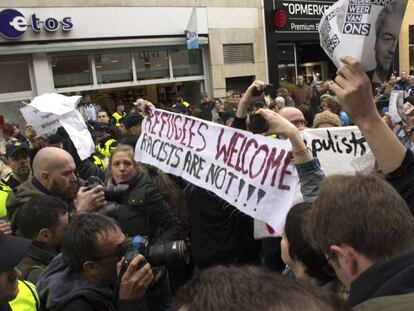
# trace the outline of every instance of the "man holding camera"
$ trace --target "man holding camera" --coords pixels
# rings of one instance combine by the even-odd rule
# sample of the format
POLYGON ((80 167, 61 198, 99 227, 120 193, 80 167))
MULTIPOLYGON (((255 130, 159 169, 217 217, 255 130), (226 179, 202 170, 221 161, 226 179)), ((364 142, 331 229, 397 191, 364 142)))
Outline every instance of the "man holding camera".
POLYGON ((18 187, 15 192, 11 192, 8 197, 6 202, 7 214, 12 226, 14 232, 19 228, 15 218, 22 206, 33 196, 37 194, 43 194, 52 195, 60 198, 78 211, 86 212, 95 211, 106 203, 102 185, 89 190, 86 188, 79 188, 78 178, 75 173, 76 168, 74 160, 70 154, 62 149, 54 147, 47 147, 40 150, 36 155, 33 162, 33 177, 29 179, 18 187))
POLYGON ((148 287, 154 281, 151 268, 142 255, 137 256, 131 261, 123 274, 118 276, 122 266, 125 249, 123 245, 126 237, 113 219, 102 215, 90 214, 79 214, 67 227, 63 241, 62 254, 57 256, 44 271, 38 282, 38 291, 42 305, 47 310, 59 310, 63 311, 80 310, 85 311, 146 310, 145 302, 143 298, 148 287))

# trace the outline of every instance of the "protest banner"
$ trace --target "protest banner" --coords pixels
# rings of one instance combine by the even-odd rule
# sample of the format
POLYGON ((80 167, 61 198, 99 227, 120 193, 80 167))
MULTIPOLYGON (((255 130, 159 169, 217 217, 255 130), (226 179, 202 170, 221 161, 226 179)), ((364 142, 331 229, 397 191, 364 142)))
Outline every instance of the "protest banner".
POLYGON ((59 116, 49 112, 42 112, 35 108, 31 106, 26 106, 20 109, 20 110, 24 118, 28 124, 32 125, 38 135, 43 135, 51 132, 61 126, 59 119, 59 116))
POLYGON ((404 91, 394 90, 392 90, 390 95, 389 106, 389 112, 391 116, 392 121, 394 124, 398 123, 402 121, 405 121, 406 117, 404 113, 404 107, 403 109, 404 101, 404 91))
POLYGON ((322 169, 326 175, 339 174, 354 174, 358 172, 369 173, 373 169, 375 160, 364 137, 357 126, 349 126, 345 127, 339 127, 312 129, 308 129, 302 132, 302 136, 308 148, 314 157, 318 158, 321 164, 322 169))
POLYGON ((289 142, 253 134, 249 132, 227 127, 199 119, 170 112, 154 109, 147 115, 142 124, 142 132, 135 149, 135 157, 137 161, 153 165, 164 171, 181 177, 198 186, 211 191, 238 209, 254 218, 266 221, 274 228, 279 228, 283 227, 286 214, 290 207, 298 180, 296 170, 292 163, 291 146, 289 142))
POLYGON ((58 127, 63 126, 74 144, 81 160, 83 160, 91 156, 95 149, 95 144, 80 113, 76 108, 81 99, 81 96, 66 96, 54 93, 49 93, 35 97, 31 103, 21 109, 23 116, 28 124, 32 125, 39 136, 51 132, 58 127))
MULTIPOLYGON (((341 174, 370 173, 374 169, 375 159, 365 139, 362 135, 358 127, 354 126, 348 126, 346 127, 338 127, 314 129, 306 129, 301 133, 304 140, 313 157, 317 157, 321 164, 321 168, 326 175, 341 174)), ((259 221, 255 221, 254 235, 256 239, 280 236, 281 232, 278 228, 274 228, 269 224, 259 221)), ((298 186, 293 200, 293 204, 303 202, 303 197, 298 186)))
POLYGON ((351 56, 358 60, 371 78, 372 82, 379 83, 385 81, 390 69, 395 51, 404 14, 407 4, 407 0, 339 0, 323 13, 319 26, 320 42, 321 46, 337 67, 339 68, 341 64, 339 60, 341 56, 351 56))

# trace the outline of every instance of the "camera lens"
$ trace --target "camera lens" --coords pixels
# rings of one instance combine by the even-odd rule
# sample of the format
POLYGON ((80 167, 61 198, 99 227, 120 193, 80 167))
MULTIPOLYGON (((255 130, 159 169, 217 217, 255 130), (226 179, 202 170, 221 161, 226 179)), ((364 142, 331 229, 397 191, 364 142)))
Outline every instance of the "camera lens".
POLYGON ((189 250, 184 240, 180 240, 176 241, 168 242, 163 244, 151 246, 148 252, 147 259, 152 266, 157 266, 168 265, 166 266, 188 264, 190 260, 190 255, 189 250))

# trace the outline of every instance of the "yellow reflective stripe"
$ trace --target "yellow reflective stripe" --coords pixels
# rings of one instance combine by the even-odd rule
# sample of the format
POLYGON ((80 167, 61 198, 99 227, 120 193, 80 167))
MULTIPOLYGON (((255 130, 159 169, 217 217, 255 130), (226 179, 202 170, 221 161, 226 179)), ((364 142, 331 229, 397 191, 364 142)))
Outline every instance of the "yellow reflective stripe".
POLYGON ((108 139, 110 140, 106 141, 104 146, 103 149, 99 143, 97 147, 98 152, 102 154, 102 155, 106 157, 110 157, 110 156, 115 148, 116 147, 111 147, 112 144, 118 142, 114 139, 108 139))
POLYGON ((12 191, 12 188, 11 188, 7 185, 1 182, 0 183, 0 218, 7 216, 6 201, 7 201, 8 193, 12 191))
POLYGON ((11 170, 4 178, 0 180, 0 183, 8 184, 7 183, 12 175, 13 175, 13 173, 11 170))
POLYGON ((19 292, 16 298, 9 303, 10 306, 13 311, 33 311, 38 309, 39 303, 39 299, 35 285, 29 282, 25 281, 24 282, 19 280, 19 292))
POLYGON ((106 165, 104 161, 96 155, 93 155, 93 163, 97 166, 103 169, 107 168, 106 167, 106 165))

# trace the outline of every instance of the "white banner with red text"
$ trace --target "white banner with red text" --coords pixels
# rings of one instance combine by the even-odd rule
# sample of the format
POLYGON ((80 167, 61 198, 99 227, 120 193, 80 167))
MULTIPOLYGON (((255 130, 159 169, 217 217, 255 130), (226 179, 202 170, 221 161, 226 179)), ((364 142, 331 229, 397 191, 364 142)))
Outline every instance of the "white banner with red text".
POLYGON ((214 123, 191 117, 157 109, 153 109, 145 118, 142 124, 142 132, 135 149, 135 160, 155 166, 167 173, 177 175, 194 184, 207 190, 211 191, 230 204, 254 218, 265 221, 273 227, 278 229, 283 228, 286 215, 291 206, 298 180, 297 172, 292 162, 291 142, 257 135, 245 131, 227 127, 214 123))

